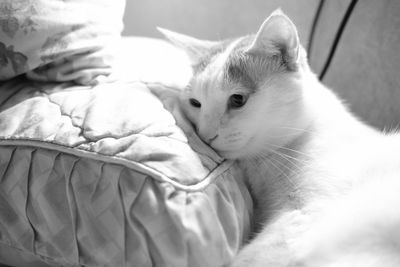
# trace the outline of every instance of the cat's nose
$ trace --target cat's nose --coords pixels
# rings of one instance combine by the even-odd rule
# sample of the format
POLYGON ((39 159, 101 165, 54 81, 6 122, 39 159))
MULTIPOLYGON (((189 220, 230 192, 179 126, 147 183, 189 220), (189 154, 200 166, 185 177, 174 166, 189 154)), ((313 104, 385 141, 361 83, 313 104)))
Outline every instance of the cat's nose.
POLYGON ((218 135, 217 133, 215 136, 209 139, 207 143, 210 144, 216 139, 217 139, 218 135))
POLYGON ((216 138, 217 140, 218 134, 214 134, 203 132, 200 131, 199 134, 200 138, 205 142, 210 145, 211 145, 212 141, 213 142, 216 138))

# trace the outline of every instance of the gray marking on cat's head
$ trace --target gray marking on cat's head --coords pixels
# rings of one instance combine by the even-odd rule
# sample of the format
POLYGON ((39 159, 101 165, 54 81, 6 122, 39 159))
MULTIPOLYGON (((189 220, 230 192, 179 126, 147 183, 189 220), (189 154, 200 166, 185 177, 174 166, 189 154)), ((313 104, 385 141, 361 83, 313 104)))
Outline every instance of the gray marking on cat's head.
POLYGON ((197 62, 192 62, 195 64, 192 64, 193 74, 195 75, 200 73, 206 69, 208 65, 210 65, 217 56, 227 49, 227 48, 231 42, 231 40, 225 40, 218 43, 211 47, 206 51, 198 58, 197 62))
POLYGON ((244 53, 244 49, 251 43, 254 37, 250 36, 245 36, 247 37, 242 38, 234 48, 230 54, 224 67, 224 77, 227 81, 241 84, 242 86, 251 90, 252 92, 256 90, 257 85, 255 80, 248 71, 248 62, 251 60, 248 54, 244 53))
POLYGON ((252 35, 241 38, 241 39, 231 52, 224 66, 224 77, 228 82, 239 83, 245 88, 249 89, 250 93, 255 92, 263 80, 273 73, 287 71, 291 70, 286 63, 282 54, 262 54, 250 53, 246 50, 253 41, 256 36, 252 35))
POLYGON ((194 80, 198 76, 208 77, 212 80, 212 76, 222 71, 224 80, 228 86, 231 85, 240 84, 242 88, 246 88, 253 92, 258 88, 263 81, 275 73, 279 73, 287 71, 297 71, 298 61, 299 40, 295 27, 288 17, 278 10, 272 13, 261 26, 257 34, 243 37, 238 39, 216 42, 205 40, 201 40, 166 30, 160 29, 163 34, 177 46, 184 49, 189 56, 193 72, 194 80))

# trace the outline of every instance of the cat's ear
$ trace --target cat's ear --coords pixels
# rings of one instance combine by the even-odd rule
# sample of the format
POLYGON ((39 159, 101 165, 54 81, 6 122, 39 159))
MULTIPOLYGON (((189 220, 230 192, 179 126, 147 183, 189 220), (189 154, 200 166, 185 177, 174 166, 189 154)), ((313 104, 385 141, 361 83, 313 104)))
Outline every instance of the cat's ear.
POLYGON ((203 56, 207 54, 212 47, 216 46, 219 42, 215 42, 206 40, 201 40, 182 34, 178 33, 158 27, 156 28, 173 44, 177 47, 184 50, 188 56, 193 66, 198 64, 203 56))
POLYGON ((253 42, 247 50, 248 53, 270 55, 281 53, 286 63, 291 67, 295 67, 298 61, 300 45, 299 38, 296 27, 290 19, 279 9, 276 9, 263 23, 257 33, 253 42))

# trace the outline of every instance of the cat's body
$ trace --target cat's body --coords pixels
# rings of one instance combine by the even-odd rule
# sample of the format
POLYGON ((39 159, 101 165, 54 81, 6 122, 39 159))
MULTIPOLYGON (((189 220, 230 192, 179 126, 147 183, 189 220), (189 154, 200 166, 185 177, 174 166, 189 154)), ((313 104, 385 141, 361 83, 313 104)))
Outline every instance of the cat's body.
POLYGON ((193 65, 194 75, 191 84, 182 96, 182 107, 204 141, 226 158, 236 159, 245 176, 255 201, 255 216, 258 232, 248 245, 244 247, 233 262, 233 266, 400 266, 400 135, 384 135, 365 125, 352 115, 335 95, 321 84, 309 69, 304 51, 300 46, 296 30, 291 21, 282 12, 274 12, 264 23, 257 34, 222 43, 205 42, 170 32, 164 32, 175 44, 186 49, 193 65))
POLYGON ((234 266, 328 266, 336 267, 373 266, 400 266, 400 136, 396 135, 385 136, 365 126, 346 111, 333 95, 322 86, 317 84, 313 88, 323 94, 318 97, 317 110, 311 127, 305 130, 291 143, 277 149, 266 157, 243 159, 238 160, 239 167, 244 170, 256 202, 256 221, 262 225, 258 235, 239 255, 234 266), (323 112, 328 107, 331 112, 323 112))

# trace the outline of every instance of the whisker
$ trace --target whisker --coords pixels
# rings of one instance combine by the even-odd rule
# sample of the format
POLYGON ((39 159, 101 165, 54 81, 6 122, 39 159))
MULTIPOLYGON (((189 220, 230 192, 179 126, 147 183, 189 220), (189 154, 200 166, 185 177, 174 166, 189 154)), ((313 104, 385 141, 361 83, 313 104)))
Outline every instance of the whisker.
POLYGON ((293 162, 288 159, 283 155, 279 154, 275 154, 279 156, 284 160, 287 160, 285 161, 291 164, 289 166, 285 164, 286 163, 278 159, 275 159, 277 163, 281 164, 283 166, 296 175, 298 175, 302 172, 303 168, 300 165, 293 162))
POLYGON ((316 134, 318 132, 309 129, 301 128, 292 127, 284 126, 276 126, 279 128, 291 130, 295 130, 300 132, 304 132, 316 134))
POLYGON ((284 152, 278 152, 278 150, 274 150, 274 153, 278 153, 282 158, 283 156, 286 160, 291 161, 289 160, 288 159, 288 158, 292 160, 296 161, 300 164, 303 164, 308 162, 308 160, 300 159, 296 157, 294 157, 284 152))
POLYGON ((262 157, 261 155, 256 158, 265 166, 268 167, 270 166, 264 161, 266 160, 274 167, 278 170, 279 174, 277 175, 283 175, 290 184, 294 187, 296 187, 296 185, 287 174, 285 171, 275 164, 279 164, 287 169, 287 170, 292 171, 293 171, 292 169, 282 163, 278 162, 275 159, 273 162, 273 158, 269 157, 262 157))
MULTIPOLYGON (((279 153, 278 151, 273 151, 274 155, 275 154, 284 160, 285 160, 289 163, 295 168, 300 171, 303 169, 300 166, 300 164, 298 164, 287 158, 289 157, 284 155, 286 154, 279 153)), ((305 163, 304 162, 295 158, 292 159, 299 161, 297 162, 301 163, 305 163)))
POLYGON ((301 151, 288 148, 289 147, 280 146, 272 144, 268 143, 270 144, 266 144, 269 145, 278 149, 282 149, 296 153, 307 157, 312 158, 312 156, 305 153, 301 151))
POLYGON ((300 134, 296 133, 287 133, 289 134, 285 134, 273 135, 269 134, 268 137, 273 138, 277 138, 288 137, 297 136, 300 134))
POLYGON ((290 171, 294 171, 292 169, 283 164, 276 160, 273 160, 273 158, 264 158, 266 159, 270 162, 269 163, 276 167, 286 179, 295 189, 296 187, 296 185, 285 171, 281 169, 274 163, 279 164, 284 167, 288 170, 290 171))
POLYGON ((270 157, 269 159, 268 157, 268 160, 280 165, 280 166, 284 168, 290 172, 291 172, 294 170, 278 160, 273 158, 274 157, 270 157))
MULTIPOLYGON (((286 130, 291 130, 296 132, 291 135, 306 133, 312 134, 314 136, 322 136, 320 132, 309 128, 303 129, 305 128, 300 128, 284 126, 276 126, 277 129, 282 129, 283 131, 286 130)), ((289 134, 288 136, 290 136, 289 134)))

